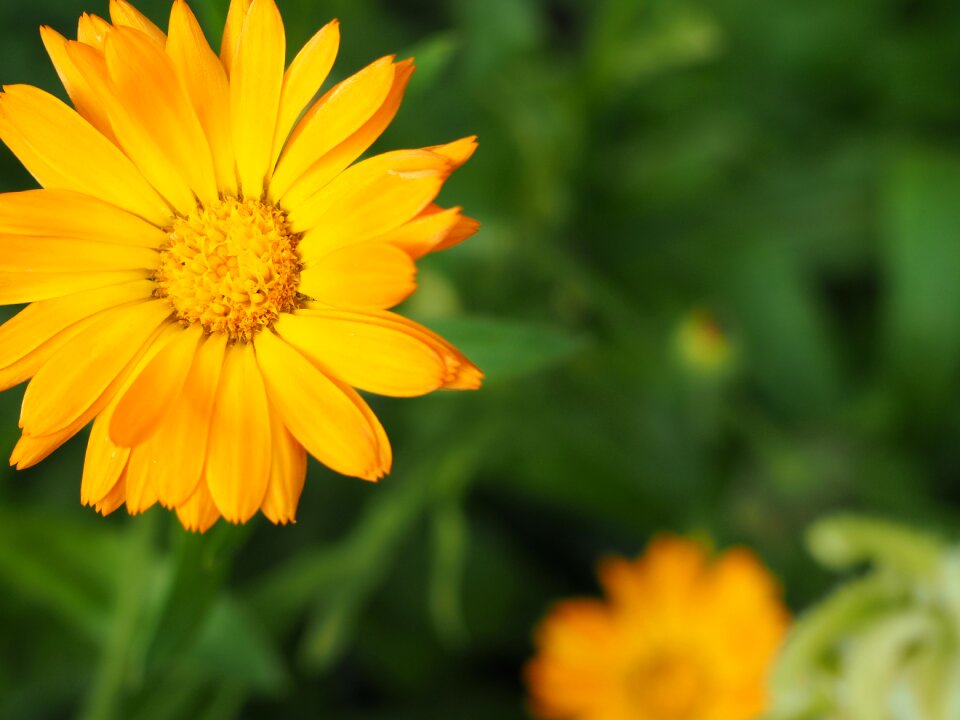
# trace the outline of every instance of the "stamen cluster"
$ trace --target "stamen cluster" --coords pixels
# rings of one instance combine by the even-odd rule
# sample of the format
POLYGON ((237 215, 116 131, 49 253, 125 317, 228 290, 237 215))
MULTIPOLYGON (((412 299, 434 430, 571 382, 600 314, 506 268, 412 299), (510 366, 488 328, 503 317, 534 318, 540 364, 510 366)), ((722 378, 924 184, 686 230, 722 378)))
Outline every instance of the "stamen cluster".
POLYGON ((299 305, 298 289, 301 264, 296 248, 301 236, 291 232, 285 213, 277 207, 260 202, 227 197, 217 205, 201 208, 189 216, 177 218, 169 230, 169 241, 161 248, 162 260, 155 277, 158 296, 168 300, 183 323, 199 323, 207 333, 225 333, 234 341, 247 342, 263 329, 272 325, 282 312, 290 312, 299 305))

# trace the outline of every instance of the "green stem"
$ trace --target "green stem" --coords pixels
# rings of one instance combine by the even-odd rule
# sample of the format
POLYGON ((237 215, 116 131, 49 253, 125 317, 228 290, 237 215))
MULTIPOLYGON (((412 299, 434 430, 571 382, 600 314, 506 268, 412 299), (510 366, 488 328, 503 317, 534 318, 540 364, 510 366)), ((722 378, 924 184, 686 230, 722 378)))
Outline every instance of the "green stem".
POLYGON ((95 680, 81 716, 82 720, 111 720, 122 717, 121 706, 124 687, 128 682, 134 654, 138 628, 143 615, 143 611, 153 567, 152 544, 156 526, 157 513, 150 513, 129 525, 125 555, 118 570, 116 604, 95 680))

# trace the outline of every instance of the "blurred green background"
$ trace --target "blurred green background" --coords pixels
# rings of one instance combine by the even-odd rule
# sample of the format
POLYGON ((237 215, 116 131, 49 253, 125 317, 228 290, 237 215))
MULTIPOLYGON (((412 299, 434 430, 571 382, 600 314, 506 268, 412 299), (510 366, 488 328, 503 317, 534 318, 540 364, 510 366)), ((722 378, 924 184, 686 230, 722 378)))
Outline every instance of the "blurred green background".
MULTIPOLYGON (((809 557, 800 539, 812 520, 839 509, 871 513, 954 535, 960 507, 960 7, 948 0, 405 0, 280 0, 292 53, 332 16, 343 22, 337 80, 386 53, 415 54, 419 66, 398 119, 375 149, 427 146, 477 132, 481 150, 448 184, 441 198, 484 222, 478 237, 422 263, 419 292, 401 309, 456 341, 489 375, 482 392, 373 402, 395 445, 395 472, 378 486, 340 477, 313 463, 295 527, 275 528, 260 517, 241 529, 220 524, 203 538, 184 534, 173 517, 158 508, 131 522, 122 512, 105 520, 78 505, 84 438, 79 437, 33 471, 4 473, 0 485, 0 717, 19 720, 316 717, 343 720, 507 720, 526 717, 520 673, 534 624, 556 598, 597 593, 592 569, 603 553, 636 554, 657 531, 678 531, 754 548, 782 580, 791 607, 802 611, 834 582, 809 557)), ((41 23, 72 34, 81 11, 107 14, 107 0, 6 0, 0 7, 0 81, 61 90, 36 32, 41 23)), ((0 451, 8 455, 15 441, 21 388, 0 395, 0 451)), ((217 44, 228 0, 195 0, 191 4, 217 44)), ((6 150, 0 158, 0 190, 35 186, 6 150)), ((142 0, 137 7, 164 26, 169 0, 142 0)))

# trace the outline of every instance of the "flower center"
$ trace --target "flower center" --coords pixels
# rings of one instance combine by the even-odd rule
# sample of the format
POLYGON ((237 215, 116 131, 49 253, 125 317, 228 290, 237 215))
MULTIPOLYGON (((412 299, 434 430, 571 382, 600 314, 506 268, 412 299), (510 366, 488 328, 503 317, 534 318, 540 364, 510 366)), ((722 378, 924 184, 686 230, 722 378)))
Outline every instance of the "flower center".
POLYGON ((642 711, 642 716, 666 720, 694 720, 701 716, 705 701, 707 682, 703 669, 693 656, 675 651, 666 651, 645 658, 629 672, 626 679, 628 692, 636 707, 642 711))
POLYGON ((273 205, 229 197, 216 205, 199 209, 189 216, 177 218, 168 230, 169 240, 161 249, 161 264, 155 276, 157 296, 168 300, 181 321, 188 324, 199 323, 207 333, 225 333, 233 340, 245 342, 276 321, 280 313, 295 310, 299 301, 297 290, 301 265, 296 249, 301 236, 291 232, 285 213, 273 205))

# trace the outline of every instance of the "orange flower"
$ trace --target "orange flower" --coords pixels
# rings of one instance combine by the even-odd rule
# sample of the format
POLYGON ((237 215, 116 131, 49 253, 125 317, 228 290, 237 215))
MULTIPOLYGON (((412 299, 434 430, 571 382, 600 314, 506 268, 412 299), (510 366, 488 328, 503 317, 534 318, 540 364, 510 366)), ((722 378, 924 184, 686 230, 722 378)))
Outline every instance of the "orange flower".
POLYGON ((766 706, 765 678, 784 635, 788 617, 775 582, 750 551, 743 549, 730 550, 711 563, 703 547, 692 541, 663 537, 653 542, 645 555, 633 562, 613 558, 602 563, 599 575, 608 600, 571 600, 559 603, 535 634, 538 653, 528 666, 526 674, 536 716, 552 720, 753 720, 766 706))
POLYGON ((285 32, 275 0, 232 0, 219 58, 210 48, 186 2, 175 0, 166 35, 124 0, 110 0, 111 23, 91 14, 81 17, 76 42, 43 27, 42 39, 76 110, 33 86, 7 86, 0 98, 0 136, 44 188, 0 196, 0 304, 33 303, 0 329, 0 389, 28 380, 20 423, 24 432, 10 462, 23 469, 40 461, 93 420, 80 492, 82 501, 107 515, 124 503, 133 515, 158 503, 175 509, 186 528, 204 531, 220 517, 242 523, 261 509, 275 524, 293 521, 304 481, 307 452, 342 474, 376 481, 391 469, 391 450, 382 426, 354 388, 390 396, 417 396, 440 388, 475 389, 483 376, 461 353, 422 326, 386 311, 414 292, 416 259, 460 242, 478 229, 475 221, 432 204, 445 180, 476 148, 474 137, 435 147, 386 153, 354 164, 392 121, 413 70, 412 62, 381 58, 312 102, 338 54, 339 26, 331 21, 285 66, 285 32))

